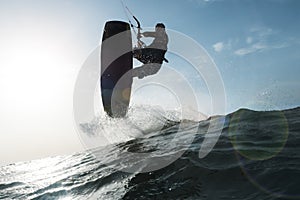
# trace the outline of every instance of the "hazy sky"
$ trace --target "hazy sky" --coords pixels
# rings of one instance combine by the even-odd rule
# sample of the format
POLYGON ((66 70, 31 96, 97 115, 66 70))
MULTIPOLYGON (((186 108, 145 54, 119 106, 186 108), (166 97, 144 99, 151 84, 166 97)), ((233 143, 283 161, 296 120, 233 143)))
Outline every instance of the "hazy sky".
MULTIPOLYGON (((69 154, 73 152, 83 150, 76 130, 73 118, 73 97, 74 85, 79 71, 87 56, 96 48, 99 43, 105 21, 114 19, 127 20, 120 0, 105 1, 97 0, 0 0, 0 89, 1 93, 0 104, 0 164, 62 154, 69 154)), ((246 107, 254 109, 281 109, 299 106, 300 102, 299 84, 300 64, 300 0, 246 0, 242 1, 234 0, 156 0, 152 1, 132 0, 124 0, 128 6, 140 20, 145 27, 152 27, 158 22, 164 22, 168 28, 182 33, 190 37, 203 46, 214 61, 223 79, 227 100, 226 112, 231 112, 241 107, 246 107)), ((203 86, 201 80, 187 72, 187 77, 191 82, 196 92, 203 86)), ((172 61, 173 55, 166 55, 173 66, 184 73, 185 65, 176 60, 172 61)), ((206 112, 204 102, 200 111, 206 112)))

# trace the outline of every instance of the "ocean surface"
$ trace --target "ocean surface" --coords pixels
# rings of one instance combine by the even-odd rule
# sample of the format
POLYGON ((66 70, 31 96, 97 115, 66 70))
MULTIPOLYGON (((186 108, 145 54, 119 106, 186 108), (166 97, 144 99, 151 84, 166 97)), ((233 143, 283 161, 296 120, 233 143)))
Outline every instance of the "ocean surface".
MULTIPOLYGON (((230 199, 243 200, 300 199, 300 108, 279 111, 255 111, 244 109, 239 110, 226 116, 215 116, 202 121, 181 120, 155 113, 148 113, 148 117, 153 119, 150 125, 147 121, 136 122, 133 131, 141 130, 141 135, 137 138, 123 138, 119 141, 115 140, 108 145, 67 156, 59 156, 24 162, 20 162, 0 167, 0 199, 60 199, 64 200, 75 199, 182 199, 224 200, 230 199), (206 148, 205 155, 201 154, 201 147, 210 145, 212 149, 206 148), (212 123, 220 129, 209 127, 212 123)), ((82 129, 87 131, 87 138, 99 137, 99 133, 112 123, 119 123, 104 121, 109 119, 99 119, 90 123, 82 124, 82 129), (95 129, 99 130, 96 134, 92 134, 95 129)), ((110 134, 116 136, 121 133, 113 128, 110 134)), ((119 128, 125 128, 126 124, 123 120, 119 128)), ((127 128, 127 133, 131 131, 127 128)))

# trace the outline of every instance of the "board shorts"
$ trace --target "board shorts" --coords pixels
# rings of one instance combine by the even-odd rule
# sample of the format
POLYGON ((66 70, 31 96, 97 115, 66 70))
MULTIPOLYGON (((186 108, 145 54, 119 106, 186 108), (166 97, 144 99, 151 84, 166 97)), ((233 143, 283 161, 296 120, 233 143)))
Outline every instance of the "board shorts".
POLYGON ((157 63, 162 64, 164 60, 164 55, 165 57, 166 50, 150 48, 143 48, 141 49, 134 49, 133 52, 133 57, 135 58, 144 64, 157 63))

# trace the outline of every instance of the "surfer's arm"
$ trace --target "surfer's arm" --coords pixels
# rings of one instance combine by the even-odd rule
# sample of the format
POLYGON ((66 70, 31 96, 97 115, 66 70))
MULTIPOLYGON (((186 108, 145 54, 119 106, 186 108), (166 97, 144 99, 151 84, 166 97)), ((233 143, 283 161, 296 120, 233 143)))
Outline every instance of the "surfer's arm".
POLYGON ((144 32, 141 34, 145 37, 156 37, 156 32, 144 32))

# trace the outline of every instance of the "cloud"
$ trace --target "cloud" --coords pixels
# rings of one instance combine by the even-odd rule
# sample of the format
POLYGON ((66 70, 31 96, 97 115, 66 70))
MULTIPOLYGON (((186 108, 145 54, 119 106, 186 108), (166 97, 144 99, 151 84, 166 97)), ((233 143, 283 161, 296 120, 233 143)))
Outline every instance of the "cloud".
POLYGON ((241 40, 246 42, 240 46, 237 50, 234 51, 234 54, 240 56, 249 55, 247 54, 262 52, 268 50, 284 48, 290 45, 286 40, 282 42, 282 38, 279 33, 279 32, 272 29, 268 27, 256 26, 255 26, 249 29, 249 31, 248 36, 243 40, 241 40))
POLYGON ((224 43, 223 42, 219 42, 215 44, 214 43, 213 47, 216 52, 221 52, 224 48, 224 43))
POLYGON ((235 45, 239 43, 239 39, 237 38, 235 39, 230 39, 226 41, 221 41, 216 43, 212 45, 212 49, 213 48, 215 52, 219 53, 227 50, 228 51, 232 50, 232 49, 235 45))
POLYGON ((243 56, 254 53, 258 53, 275 49, 285 48, 292 45, 300 44, 300 41, 294 38, 289 39, 282 36, 280 32, 267 27, 262 27, 254 26, 248 30, 248 32, 245 36, 241 37, 233 38, 227 39, 229 40, 220 41, 212 45, 213 50, 218 53, 226 51, 229 51, 235 55, 239 56, 243 56))
POLYGON ((253 38, 251 37, 247 37, 246 42, 247 44, 251 44, 253 42, 253 38))
POLYGON ((266 27, 259 26, 255 26, 251 28, 250 29, 250 33, 251 33, 261 38, 264 38, 271 35, 276 34, 276 30, 275 32, 273 29, 266 27))
POLYGON ((214 2, 221 1, 223 0, 187 0, 192 3, 197 3, 199 5, 203 5, 214 2))
POLYGON ((278 49, 284 48, 289 46, 289 44, 288 43, 272 44, 267 45, 267 44, 260 43, 256 43, 250 46, 245 48, 241 48, 235 51, 234 54, 239 56, 243 56, 249 54, 257 52, 262 52, 267 50, 278 49))
POLYGON ((256 52, 262 51, 270 48, 270 47, 264 44, 260 43, 256 43, 254 44, 249 47, 241 48, 235 51, 234 53, 237 55, 241 56, 256 52))
POLYGON ((242 48, 237 50, 234 52, 235 54, 241 56, 249 54, 254 52, 254 50, 250 48, 242 48))

